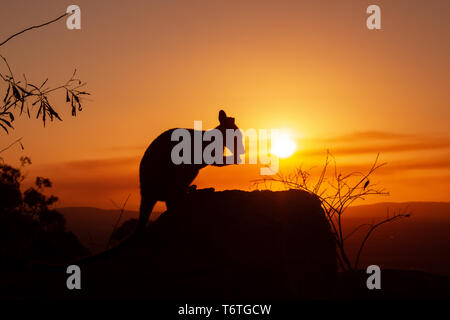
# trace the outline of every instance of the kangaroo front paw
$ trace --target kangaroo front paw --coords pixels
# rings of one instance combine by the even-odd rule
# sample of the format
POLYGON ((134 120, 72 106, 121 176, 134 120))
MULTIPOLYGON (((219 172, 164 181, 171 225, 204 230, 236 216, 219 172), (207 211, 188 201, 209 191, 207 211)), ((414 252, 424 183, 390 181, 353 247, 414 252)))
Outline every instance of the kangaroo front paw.
POLYGON ((196 185, 192 185, 188 187, 187 192, 188 193, 195 192, 197 190, 197 186, 196 185))

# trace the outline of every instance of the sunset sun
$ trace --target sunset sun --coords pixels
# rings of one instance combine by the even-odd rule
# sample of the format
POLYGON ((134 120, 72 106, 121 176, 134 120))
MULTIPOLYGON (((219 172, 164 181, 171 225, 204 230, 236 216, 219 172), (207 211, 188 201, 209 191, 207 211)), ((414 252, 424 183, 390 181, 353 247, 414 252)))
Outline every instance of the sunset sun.
POLYGON ((290 156, 295 152, 296 148, 296 144, 294 140, 290 134, 286 132, 284 132, 279 134, 272 137, 271 146, 271 152, 280 158, 286 158, 290 156))

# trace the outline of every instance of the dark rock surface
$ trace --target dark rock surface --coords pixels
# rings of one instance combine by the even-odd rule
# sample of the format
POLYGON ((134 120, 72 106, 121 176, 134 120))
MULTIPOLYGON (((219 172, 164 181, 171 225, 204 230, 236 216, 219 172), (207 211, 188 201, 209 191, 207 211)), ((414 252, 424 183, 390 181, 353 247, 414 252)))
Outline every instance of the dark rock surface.
POLYGON ((82 290, 69 291, 65 287, 66 277, 65 270, 41 271, 26 274, 20 282, 27 281, 28 287, 15 290, 13 280, 9 291, 21 295, 94 297, 185 298, 206 298, 217 299, 232 298, 273 299, 326 298, 331 296, 336 278, 336 261, 334 240, 318 200, 305 192, 291 190, 278 192, 262 191, 247 192, 243 191, 231 191, 215 192, 207 189, 193 192, 149 226, 146 234, 107 253, 79 263, 82 274, 82 290))
POLYGON ((297 191, 275 192, 264 191, 260 192, 229 191, 215 192, 208 190, 198 190, 179 202, 178 207, 164 214, 148 228, 148 233, 131 246, 124 246, 114 254, 87 264, 84 268, 87 274, 86 289, 92 295, 153 297, 164 298, 281 298, 326 297, 331 293, 336 275, 336 262, 334 241, 318 200, 307 193, 297 191))
POLYGON ((300 191, 271 192, 267 191, 255 192, 233 191, 216 192, 205 190, 199 190, 180 200, 178 206, 165 213, 155 222, 150 225, 146 233, 139 238, 125 241, 113 249, 77 262, 81 269, 82 289, 69 291, 66 286, 66 266, 44 267, 5 273, 0 280, 0 298, 61 298, 65 299, 122 298, 174 299, 178 301, 189 301, 197 299, 208 299, 221 302, 231 299, 250 299, 254 301, 314 299, 352 300, 403 299, 450 299, 450 278, 418 271, 406 270, 381 270, 381 290, 368 290, 366 284, 368 276, 364 270, 336 273, 336 262, 334 241, 318 201, 315 197, 300 191))

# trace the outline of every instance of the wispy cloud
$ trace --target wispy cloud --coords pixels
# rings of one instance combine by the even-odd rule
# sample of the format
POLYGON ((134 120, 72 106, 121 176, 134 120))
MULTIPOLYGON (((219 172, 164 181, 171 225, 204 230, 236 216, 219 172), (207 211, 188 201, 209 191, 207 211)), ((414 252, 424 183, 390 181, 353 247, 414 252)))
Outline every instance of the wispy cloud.
POLYGON ((310 140, 317 143, 343 143, 354 142, 363 140, 367 141, 367 140, 371 141, 382 140, 386 141, 387 140, 398 140, 413 139, 418 137, 416 135, 396 133, 395 132, 379 131, 360 131, 352 133, 335 137, 322 138, 310 140))
MULTIPOLYGON (((420 170, 450 170, 450 154, 441 157, 437 157, 430 159, 410 159, 400 160, 389 162, 384 166, 377 171, 377 174, 382 174, 386 175, 399 174, 403 173, 407 171, 420 170)), ((343 163, 341 164, 337 163, 338 171, 343 173, 358 172, 364 172, 370 169, 371 163, 367 163, 347 164, 343 163)))
POLYGON ((103 148, 103 150, 108 151, 112 151, 117 152, 117 151, 136 152, 143 152, 147 146, 148 145, 143 144, 141 145, 137 145, 119 146, 114 146, 103 148))
POLYGON ((65 169, 76 170, 83 170, 88 171, 92 170, 105 169, 116 168, 120 167, 121 168, 125 166, 138 166, 140 161, 139 157, 133 156, 128 157, 104 158, 98 159, 80 160, 61 163, 63 164, 59 165, 65 169))
POLYGON ((402 134, 378 131, 368 131, 366 132, 358 132, 351 134, 333 138, 317 139, 311 139, 305 142, 312 148, 301 151, 301 155, 323 155, 325 150, 328 149, 335 155, 351 155, 385 153, 436 150, 441 150, 450 149, 450 138, 444 137, 434 137, 414 135, 402 134))
MULTIPOLYGON (((429 141, 431 142, 410 143, 400 144, 402 143, 386 144, 358 145, 345 147, 327 148, 335 155, 350 155, 367 154, 388 153, 397 152, 418 151, 433 150, 446 149, 450 148, 450 141, 429 141)), ((306 150, 301 152, 302 155, 323 155, 325 150, 324 148, 318 149, 306 150)))
MULTIPOLYGON (((432 137, 405 135, 395 133, 371 131, 352 134, 331 139, 323 139, 322 144, 326 141, 331 144, 330 151, 337 156, 347 155, 351 158, 358 155, 382 153, 388 164, 379 170, 377 174, 390 181, 399 182, 412 177, 420 177, 422 170, 425 181, 430 174, 439 177, 448 177, 450 170, 450 139, 432 137), (397 155, 391 161, 387 153, 400 153, 404 152, 401 156, 397 155), (417 155, 411 154, 405 151, 417 151, 417 155), (420 174, 407 174, 414 171, 420 174), (430 149, 440 151, 431 153, 430 149)), ((109 199, 120 199, 131 193, 133 197, 129 205, 137 206, 139 198, 139 184, 138 173, 140 156, 130 156, 103 158, 72 161, 36 168, 39 175, 48 176, 54 181, 55 188, 54 192, 68 203, 89 204, 103 206, 108 204, 109 199)), ((206 186, 218 186, 224 184, 232 188, 243 185, 249 185, 249 181, 254 178, 258 171, 252 166, 236 166, 228 169, 205 170, 195 183, 206 186), (236 170, 230 175, 231 169, 236 170)), ((343 173, 357 172, 364 172, 369 169, 371 163, 344 163, 338 163, 338 170, 343 173)), ((324 156, 327 148, 321 148, 321 143, 313 144, 316 149, 302 151, 297 154, 299 165, 303 156, 307 155, 315 155, 324 156)), ((321 160, 317 165, 323 165, 321 160)), ((446 182, 442 179, 441 184, 446 182)))

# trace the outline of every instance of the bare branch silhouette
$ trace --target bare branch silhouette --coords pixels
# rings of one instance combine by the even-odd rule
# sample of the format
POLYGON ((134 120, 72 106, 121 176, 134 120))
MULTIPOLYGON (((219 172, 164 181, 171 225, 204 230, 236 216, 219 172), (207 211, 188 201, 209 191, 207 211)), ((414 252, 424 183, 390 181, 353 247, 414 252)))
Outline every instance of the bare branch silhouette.
POLYGON ((22 149, 24 149, 23 144, 22 146, 21 140, 24 138, 22 137, 18 139, 13 142, 4 148, 2 149, 0 149, 0 153, 1 153, 9 149, 16 144, 19 144, 20 145, 22 149))
POLYGON ((400 217, 409 217, 409 215, 397 215, 394 217, 388 217, 376 225, 370 224, 365 224, 359 226, 348 234, 344 236, 343 227, 343 215, 347 208, 359 199, 364 199, 368 196, 377 195, 390 195, 385 189, 376 187, 378 186, 371 182, 370 178, 376 170, 386 165, 386 163, 379 163, 379 153, 376 157, 370 169, 365 173, 361 172, 353 172, 345 174, 339 172, 334 158, 331 153, 327 151, 326 159, 316 182, 311 181, 311 169, 305 170, 300 166, 293 173, 287 174, 278 173, 274 176, 253 181, 256 185, 263 184, 266 188, 268 184, 278 183, 290 189, 297 189, 305 191, 318 197, 336 241, 337 251, 337 257, 340 267, 344 270, 351 270, 358 267, 359 258, 364 246, 374 229, 383 224, 394 220, 400 217), (354 264, 351 263, 346 251, 345 240, 362 228, 364 226, 371 226, 360 248, 360 251, 354 264), (332 161, 334 165, 333 172, 330 176, 328 172, 332 161))
POLYGON ((68 13, 66 13, 52 20, 42 24, 29 27, 23 30, 12 35, 2 42, 1 41, 0 46, 4 45, 5 44, 10 40, 19 35, 27 31, 34 29, 40 28, 55 22, 68 15, 68 13))
POLYGON ((354 269, 357 269, 362 251, 368 239, 375 229, 384 224, 392 222, 400 218, 406 218, 410 217, 411 213, 402 213, 400 209, 400 211, 398 214, 394 214, 394 216, 390 217, 389 216, 385 219, 375 224, 368 224, 371 226, 369 230, 366 234, 361 244, 355 259, 354 269))
POLYGON ((113 235, 114 235, 122 218, 126 205, 131 195, 132 194, 129 194, 123 204, 122 207, 119 207, 115 202, 111 200, 114 206, 120 210, 120 213, 118 218, 114 226, 106 246, 106 250, 107 249, 110 247, 113 235))

